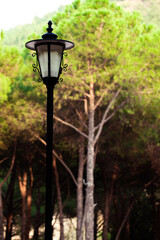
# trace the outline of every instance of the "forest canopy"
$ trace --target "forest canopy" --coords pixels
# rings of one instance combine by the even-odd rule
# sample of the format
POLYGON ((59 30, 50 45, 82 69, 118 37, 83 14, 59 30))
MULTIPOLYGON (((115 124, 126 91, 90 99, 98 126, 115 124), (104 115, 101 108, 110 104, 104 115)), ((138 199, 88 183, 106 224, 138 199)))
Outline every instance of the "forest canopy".
MULTIPOLYGON (((103 0, 75 0, 73 3, 51 17, 53 23, 54 31, 60 39, 66 39, 75 42, 75 48, 71 50, 65 60, 69 67, 67 72, 62 74, 63 82, 55 86, 54 103, 54 127, 53 170, 54 174, 53 183, 53 215, 60 220, 60 239, 83 239, 124 240, 134 239, 138 240, 156 239, 160 238, 159 225, 159 207, 160 147, 159 121, 160 95, 160 63, 159 59, 160 45, 160 31, 156 26, 144 24, 140 15, 135 12, 127 12, 113 1, 103 0), (64 221, 66 219, 77 218, 76 230, 66 231, 64 221)), ((32 53, 23 47, 19 51, 17 47, 6 46, 3 34, 1 34, 0 75, 0 165, 0 239, 11 239, 15 235, 21 236, 21 240, 34 239, 44 239, 44 208, 46 156, 45 152, 46 138, 46 89, 42 82, 37 81, 38 77, 32 70, 33 59, 32 53), (34 235, 29 235, 31 228, 34 235)), ((36 30, 28 35, 30 39, 40 38, 36 30)), ((56 231, 54 223, 53 225, 53 235, 56 231)))

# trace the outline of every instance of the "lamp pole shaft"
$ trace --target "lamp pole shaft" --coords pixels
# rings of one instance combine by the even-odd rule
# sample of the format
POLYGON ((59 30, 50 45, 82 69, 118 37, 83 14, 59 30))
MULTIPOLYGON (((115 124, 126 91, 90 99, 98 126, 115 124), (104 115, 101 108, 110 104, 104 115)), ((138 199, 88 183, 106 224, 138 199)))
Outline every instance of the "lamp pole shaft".
POLYGON ((52 197, 52 157, 53 139, 53 96, 54 86, 47 86, 47 137, 46 156, 46 190, 45 209, 45 240, 52 240, 52 197))

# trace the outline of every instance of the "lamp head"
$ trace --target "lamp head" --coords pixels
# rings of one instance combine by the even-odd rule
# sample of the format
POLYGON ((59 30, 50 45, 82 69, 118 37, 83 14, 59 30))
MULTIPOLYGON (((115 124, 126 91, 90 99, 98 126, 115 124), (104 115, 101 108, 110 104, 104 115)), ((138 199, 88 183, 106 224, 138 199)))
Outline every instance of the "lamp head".
POLYGON ((40 71, 40 75, 43 81, 46 85, 54 85, 59 82, 58 81, 60 75, 62 71, 61 63, 62 63, 64 49, 65 51, 74 47, 74 43, 66 40, 56 39, 59 37, 54 33, 52 33, 53 29, 51 20, 48 23, 47 33, 46 33, 42 35, 42 39, 34 40, 27 42, 25 45, 26 48, 36 51, 37 58, 39 65, 40 71))

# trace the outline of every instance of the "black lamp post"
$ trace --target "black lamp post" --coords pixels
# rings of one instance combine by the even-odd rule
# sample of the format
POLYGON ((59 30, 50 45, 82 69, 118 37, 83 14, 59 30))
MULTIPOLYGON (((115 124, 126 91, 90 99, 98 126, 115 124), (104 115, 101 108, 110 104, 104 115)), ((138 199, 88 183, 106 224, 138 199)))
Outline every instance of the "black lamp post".
POLYGON ((48 23, 47 33, 43 34, 41 39, 30 41, 25 44, 25 47, 31 50, 35 50, 36 52, 38 62, 40 70, 40 76, 47 88, 47 136, 46 159, 46 188, 45 211, 45 240, 52 240, 52 158, 53 136, 53 93, 54 87, 58 82, 58 80, 63 68, 62 63, 63 55, 63 51, 70 49, 74 47, 74 43, 69 41, 56 39, 58 36, 52 32, 53 30, 51 20, 48 23))

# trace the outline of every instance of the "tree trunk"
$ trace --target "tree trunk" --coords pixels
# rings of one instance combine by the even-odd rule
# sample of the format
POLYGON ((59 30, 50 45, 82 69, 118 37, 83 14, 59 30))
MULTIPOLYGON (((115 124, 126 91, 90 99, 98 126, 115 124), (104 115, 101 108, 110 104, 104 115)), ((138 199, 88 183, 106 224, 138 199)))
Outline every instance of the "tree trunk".
POLYGON ((32 199, 32 195, 31 190, 30 188, 27 194, 27 209, 26 214, 27 212, 26 216, 26 220, 25 235, 25 240, 29 240, 29 235, 31 223, 31 211, 32 199))
POLYGON ((89 118, 88 137, 88 143, 87 162, 87 180, 86 195, 86 199, 85 206, 86 210, 85 215, 86 213, 85 220, 86 236, 86 240, 93 240, 94 238, 94 84, 92 80, 90 83, 90 95, 89 102, 90 100, 89 111, 89 118))
POLYGON ((116 173, 116 167, 115 165, 114 173, 112 175, 112 180, 111 187, 110 191, 107 190, 107 186, 106 189, 105 194, 106 192, 105 198, 105 202, 104 217, 103 233, 103 240, 107 240, 108 238, 108 227, 109 219, 110 209, 110 205, 112 200, 113 194, 114 185, 116 178, 117 174, 116 173))
POLYGON ((4 235, 2 234, 4 234, 3 223, 3 210, 2 195, 2 187, 3 185, 7 180, 9 176, 10 175, 14 165, 16 153, 16 150, 17 142, 15 142, 14 150, 12 159, 10 168, 9 169, 5 177, 1 183, 0 186, 0 239, 4 240, 2 239, 4 239, 4 235))
POLYGON ((97 223, 98 219, 98 210, 96 207, 95 212, 94 216, 95 214, 94 219, 94 240, 97 240, 97 233, 98 227, 97 223))
POLYGON ((37 223, 35 223, 34 230, 34 234, 32 239, 34 240, 38 240, 39 238, 39 227, 37 223))
POLYGON ((136 197, 132 202, 128 209, 124 218, 119 229, 117 234, 115 240, 119 240, 121 232, 124 226, 125 225, 128 218, 134 205, 136 201, 136 197))
POLYGON ((129 216, 126 221, 124 235, 124 239, 126 240, 130 240, 130 216, 129 216))
POLYGON ((108 229, 109 215, 109 206, 110 208, 109 204, 110 206, 109 199, 109 194, 107 190, 106 191, 105 198, 105 202, 104 217, 103 232, 103 240, 107 240, 108 238, 107 234, 108 236, 108 229))
POLYGON ((61 193, 59 181, 59 177, 57 169, 56 160, 54 156, 53 159, 53 167, 55 178, 57 193, 58 205, 59 213, 60 229, 60 240, 64 240, 64 231, 63 216, 63 206, 62 202, 61 193))
POLYGON ((3 240, 4 240, 4 233, 3 218, 3 209, 2 196, 1 185, 0 188, 0 239, 3 240))
POLYGON ((77 191, 77 230, 76 237, 77 235, 77 240, 83 240, 83 234, 84 230, 82 225, 83 217, 83 176, 85 160, 84 157, 84 138, 82 137, 80 138, 79 149, 79 160, 78 171, 78 175, 77 184, 78 182, 77 191))
POLYGON ((18 173, 18 177, 19 181, 20 190, 22 198, 22 215, 21 230, 21 240, 27 240, 25 239, 26 237, 26 203, 27 187, 27 173, 26 170, 23 174, 23 181, 21 178, 20 173, 18 173))
POLYGON ((159 240, 160 238, 160 226, 159 228, 160 224, 160 207, 159 202, 156 207, 155 215, 154 218, 155 216, 154 222, 155 226, 155 230, 154 228, 155 232, 154 235, 155 235, 154 239, 157 240, 159 240))
POLYGON ((27 212, 26 227, 26 231, 25 236, 26 234, 25 240, 29 240, 29 235, 31 223, 31 215, 32 199, 32 194, 33 178, 33 174, 31 166, 29 169, 30 173, 30 182, 29 189, 27 195, 27 209, 26 213, 27 212))
POLYGON ((38 191, 36 198, 36 201, 35 199, 36 203, 36 214, 34 222, 34 234, 32 239, 34 240, 38 240, 39 238, 39 228, 41 224, 40 220, 41 218, 40 209, 41 205, 40 200, 40 190, 39 188, 37 189, 38 191))
POLYGON ((9 193, 8 195, 9 195, 7 200, 8 208, 7 217, 6 234, 5 240, 11 240, 12 234, 12 229, 13 213, 13 203, 14 193, 14 189, 16 174, 16 164, 15 162, 13 169, 10 182, 8 189, 9 193))

